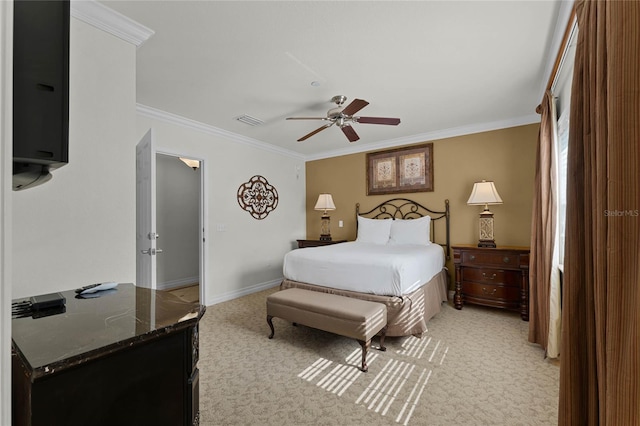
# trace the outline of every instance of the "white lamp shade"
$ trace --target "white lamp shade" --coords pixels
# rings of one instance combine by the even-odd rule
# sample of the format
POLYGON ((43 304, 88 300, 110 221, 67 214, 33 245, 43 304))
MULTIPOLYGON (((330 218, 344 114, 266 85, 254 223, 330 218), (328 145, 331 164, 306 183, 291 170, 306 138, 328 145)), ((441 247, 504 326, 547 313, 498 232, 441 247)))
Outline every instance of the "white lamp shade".
POLYGON ((498 204, 502 204, 503 202, 495 187, 494 182, 490 181, 488 182, 483 180, 482 182, 476 182, 473 187, 472 192, 467 202, 468 205, 479 205, 498 204))
POLYGON ((336 208, 332 198, 331 194, 320 194, 318 198, 317 202, 314 208, 316 210, 321 210, 325 211, 330 210, 335 210, 336 208))

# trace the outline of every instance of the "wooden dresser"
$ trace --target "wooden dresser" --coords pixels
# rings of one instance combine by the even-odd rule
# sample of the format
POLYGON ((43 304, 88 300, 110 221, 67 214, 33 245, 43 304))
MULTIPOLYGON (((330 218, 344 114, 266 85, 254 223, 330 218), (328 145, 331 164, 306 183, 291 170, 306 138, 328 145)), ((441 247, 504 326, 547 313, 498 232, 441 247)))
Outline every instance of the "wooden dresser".
POLYGON ((79 297, 73 290, 62 292, 67 304, 56 312, 38 311, 31 316, 12 317, 12 425, 25 425, 199 425, 199 341, 198 324, 206 308, 196 302, 187 302, 169 293, 136 287, 132 284, 119 284, 117 288, 86 298, 79 297))
POLYGON ((482 248, 472 245, 453 245, 453 249, 455 272, 455 286, 454 305, 456 309, 462 309, 463 305, 468 303, 488 306, 511 310, 519 312, 523 320, 528 321, 529 317, 529 247, 521 247, 498 246, 497 248, 482 248))

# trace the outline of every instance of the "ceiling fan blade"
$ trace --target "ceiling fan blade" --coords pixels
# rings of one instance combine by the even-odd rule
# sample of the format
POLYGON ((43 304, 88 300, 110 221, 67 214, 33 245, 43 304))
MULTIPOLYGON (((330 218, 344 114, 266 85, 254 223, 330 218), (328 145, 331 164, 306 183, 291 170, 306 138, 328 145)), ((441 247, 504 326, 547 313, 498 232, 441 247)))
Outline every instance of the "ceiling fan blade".
POLYGON ((342 110, 342 114, 348 116, 350 116, 361 110, 363 108, 369 104, 367 101, 359 99, 354 99, 351 103, 342 110))
POLYGON ((374 124, 393 125, 397 125, 401 122, 399 118, 376 117, 354 117, 354 121, 359 123, 374 124))
POLYGON ((327 124, 313 131, 297 140, 299 142, 301 142, 316 134, 325 129, 332 126, 334 124, 333 122, 328 124, 327 124))
POLYGON ((328 118, 324 117, 287 117, 286 120, 328 120, 328 118))
POLYGON ((360 139, 359 138, 359 137, 351 125, 344 125, 341 129, 350 142, 354 142, 360 139))

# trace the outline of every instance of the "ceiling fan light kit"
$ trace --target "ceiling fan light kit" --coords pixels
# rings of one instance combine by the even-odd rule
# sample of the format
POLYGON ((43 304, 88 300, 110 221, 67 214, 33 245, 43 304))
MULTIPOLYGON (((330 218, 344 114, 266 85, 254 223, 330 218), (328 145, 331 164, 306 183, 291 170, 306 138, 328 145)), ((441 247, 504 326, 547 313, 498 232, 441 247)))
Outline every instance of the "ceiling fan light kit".
POLYGON ((338 106, 330 109, 327 113, 327 117, 288 117, 287 120, 322 120, 331 122, 311 132, 297 140, 299 143, 303 141, 325 129, 334 125, 340 127, 344 134, 350 142, 354 142, 360 139, 352 125, 352 123, 394 125, 400 124, 400 118, 376 117, 362 117, 353 115, 370 104, 366 101, 361 99, 355 99, 345 107, 344 104, 347 98, 343 95, 336 95, 330 100, 338 106))

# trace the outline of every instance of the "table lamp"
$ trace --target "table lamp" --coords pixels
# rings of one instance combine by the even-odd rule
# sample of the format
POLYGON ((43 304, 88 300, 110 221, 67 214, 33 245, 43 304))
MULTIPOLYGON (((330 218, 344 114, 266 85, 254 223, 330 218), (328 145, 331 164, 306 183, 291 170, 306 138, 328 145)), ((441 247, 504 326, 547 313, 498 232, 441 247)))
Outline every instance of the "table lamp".
POLYGON ((495 187, 494 182, 482 180, 481 182, 476 182, 473 187, 472 192, 467 202, 468 205, 484 205, 484 210, 480 213, 479 224, 479 242, 478 247, 488 247, 495 248, 496 246, 494 239, 494 230, 493 213, 489 211, 488 206, 490 204, 494 205, 503 203, 495 187))
POLYGON ((335 205, 332 198, 331 194, 324 193, 319 195, 317 202, 314 208, 314 210, 324 211, 321 218, 321 230, 320 241, 331 241, 330 228, 330 217, 327 213, 327 211, 336 209, 335 205))

